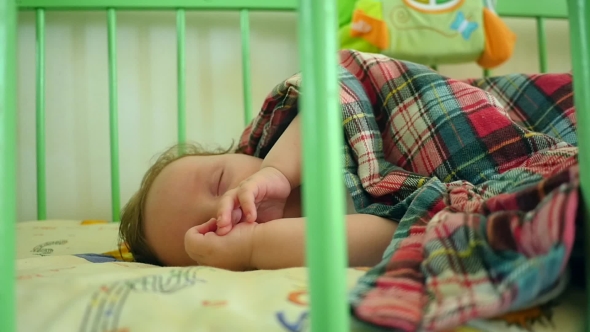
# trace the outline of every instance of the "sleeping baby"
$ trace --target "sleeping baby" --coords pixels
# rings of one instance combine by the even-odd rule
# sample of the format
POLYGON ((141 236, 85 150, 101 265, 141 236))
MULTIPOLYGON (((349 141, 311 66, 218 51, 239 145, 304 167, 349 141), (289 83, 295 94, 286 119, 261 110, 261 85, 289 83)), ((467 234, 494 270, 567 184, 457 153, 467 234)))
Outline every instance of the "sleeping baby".
MULTIPOLYGON (((145 175, 138 191, 130 200, 123 210, 120 228, 120 237, 138 262, 167 266, 179 266, 202 265, 237 271, 260 269, 275 269, 305 266, 305 220, 302 215, 300 186, 301 179, 300 119, 297 115, 264 159, 227 150, 205 151, 194 145, 171 148, 161 156, 145 175)), ((391 220, 368 214, 356 214, 348 196, 346 223, 349 266, 373 266, 379 262, 384 251, 389 244, 397 224, 391 220)))

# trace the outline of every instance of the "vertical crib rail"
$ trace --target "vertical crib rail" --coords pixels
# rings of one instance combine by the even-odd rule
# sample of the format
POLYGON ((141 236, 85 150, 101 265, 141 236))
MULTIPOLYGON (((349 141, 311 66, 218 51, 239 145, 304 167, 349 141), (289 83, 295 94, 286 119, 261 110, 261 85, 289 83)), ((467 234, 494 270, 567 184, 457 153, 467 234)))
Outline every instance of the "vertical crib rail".
MULTIPOLYGON (((568 0, 568 7, 571 42, 571 48, 573 71, 573 85, 575 98, 574 100, 578 125, 577 128, 579 155, 578 155, 582 198, 580 202, 582 206, 584 225, 584 233, 586 238, 590 238, 590 95, 588 94, 590 90, 590 4, 585 0, 568 0)), ((587 289, 587 298, 586 331, 590 331, 590 291, 587 289)), ((585 255, 587 262, 590 257, 590 241, 585 241, 586 248, 585 255)), ((590 264, 586 263, 586 271, 587 285, 590 285, 590 264)))
POLYGON ((45 144, 45 9, 39 8, 36 12, 36 105, 36 145, 37 197, 37 220, 45 220, 47 216, 46 197, 46 160, 45 155, 46 151, 45 144))
POLYGON ((242 48, 242 68, 243 72, 242 76, 243 80, 243 86, 244 120, 246 125, 248 125, 252 119, 253 115, 252 108, 252 100, 251 77, 250 47, 250 34, 249 9, 242 9, 240 13, 241 38, 242 48))
POLYGON ((109 113, 110 145, 111 177, 111 185, 112 217, 113 221, 120 221, 120 191, 119 168, 118 124, 118 99, 117 76, 117 62, 116 13, 115 9, 109 8, 107 11, 107 25, 108 47, 109 96, 109 113))
POLYGON ((538 50, 539 58, 539 69, 541 73, 547 73, 547 55, 546 36, 545 21, 543 17, 536 17, 537 29, 538 50))
POLYGON ((336 0, 301 0, 299 10, 299 39, 302 74, 302 98, 301 105, 303 156, 303 205, 307 219, 306 228, 306 255, 310 284, 311 330, 316 332, 349 331, 349 322, 346 281, 347 255, 344 214, 344 186, 342 178, 343 161, 342 156, 342 120, 339 105, 339 85, 337 79, 337 41, 336 0))
POLYGON ((0 1, 0 8, 0 328, 4 332, 12 332, 16 330, 15 260, 15 234, 16 212, 16 127, 17 123, 16 116, 16 43, 16 9, 14 1, 0 1))
MULTIPOLYGON (((178 143, 182 144, 186 143, 186 51, 186 14, 185 9, 177 9, 177 79, 178 80, 177 85, 177 121, 178 143)), ((181 149, 180 153, 185 153, 181 149)))

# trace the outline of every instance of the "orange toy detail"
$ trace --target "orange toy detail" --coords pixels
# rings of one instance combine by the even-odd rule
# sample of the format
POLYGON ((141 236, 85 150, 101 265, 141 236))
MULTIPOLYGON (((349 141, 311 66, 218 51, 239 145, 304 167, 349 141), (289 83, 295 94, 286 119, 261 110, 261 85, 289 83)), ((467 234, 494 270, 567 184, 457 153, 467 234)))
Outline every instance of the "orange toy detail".
POLYGON ((358 9, 354 11, 351 28, 351 36, 361 38, 380 49, 387 49, 389 46, 389 38, 387 25, 385 21, 374 18, 366 14, 363 10, 358 9))
POLYGON ((499 65, 511 57, 517 37, 504 23, 500 18, 487 8, 484 8, 484 17, 485 45, 484 51, 477 62, 482 68, 490 69, 499 65))

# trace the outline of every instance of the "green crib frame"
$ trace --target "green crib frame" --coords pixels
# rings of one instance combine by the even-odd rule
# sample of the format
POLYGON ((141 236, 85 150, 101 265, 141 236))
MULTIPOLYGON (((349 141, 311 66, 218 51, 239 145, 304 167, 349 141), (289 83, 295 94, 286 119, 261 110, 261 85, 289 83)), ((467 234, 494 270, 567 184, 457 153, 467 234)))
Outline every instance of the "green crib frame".
MULTIPOLYGON (((46 219, 45 154, 45 94, 44 59, 45 11, 50 10, 98 10, 107 12, 109 89, 112 219, 118 222, 120 206, 117 91, 116 32, 116 14, 118 10, 175 10, 177 14, 178 142, 184 142, 186 138, 185 14, 187 10, 239 10, 241 23, 245 121, 249 122, 252 117, 249 53, 249 12, 260 10, 288 11, 298 10, 300 57, 305 85, 302 102, 303 118, 304 182, 313 184, 304 188, 304 203, 308 220, 307 235, 307 255, 310 277, 312 331, 349 331, 349 316, 344 269, 347 261, 344 225, 344 202, 332 197, 343 197, 344 188, 339 175, 342 164, 339 153, 341 136, 336 69, 338 44, 335 37, 337 25, 336 0, 67 0, 1 0, 0 5, 0 244, 0 332, 16 331, 15 257, 16 189, 16 47, 17 10, 36 10, 37 56, 36 101, 37 169, 37 215, 39 220, 46 219), (324 112, 308 111, 321 108, 324 112)), ((503 17, 527 17, 536 19, 538 36, 540 72, 547 70, 547 58, 544 19, 549 18, 569 19, 576 109, 578 119, 579 155, 584 213, 587 217, 590 210, 590 118, 590 3, 586 0, 498 0, 497 11, 503 17)), ((585 235, 590 236, 590 220, 586 217, 585 235)), ((586 247, 586 256, 590 258, 590 246, 586 247)), ((587 321, 585 330, 590 331, 590 325, 587 321)), ((586 278, 590 280, 590 267, 586 278)), ((590 306, 587 317, 590 322, 590 306)))

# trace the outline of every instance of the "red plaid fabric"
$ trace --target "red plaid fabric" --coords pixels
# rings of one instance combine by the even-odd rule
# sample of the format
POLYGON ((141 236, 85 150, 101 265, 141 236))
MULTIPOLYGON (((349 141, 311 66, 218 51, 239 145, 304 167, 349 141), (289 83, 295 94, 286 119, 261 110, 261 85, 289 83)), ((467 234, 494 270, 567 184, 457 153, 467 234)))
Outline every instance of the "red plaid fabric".
MULTIPOLYGON (((460 81, 445 77, 424 66, 396 60, 384 56, 345 50, 340 52, 339 78, 343 134, 344 179, 358 212, 382 216, 400 224, 382 261, 361 278, 351 294, 351 304, 357 317, 370 323, 405 331, 449 329, 475 319, 487 318, 523 308, 551 290, 563 274, 572 251, 578 195, 577 143, 570 74, 525 75, 519 74, 484 79, 460 81)), ((239 152, 264 158, 298 111, 300 76, 295 75, 280 84, 270 93, 258 115, 244 132, 239 145, 239 152)))

